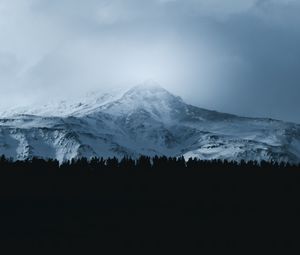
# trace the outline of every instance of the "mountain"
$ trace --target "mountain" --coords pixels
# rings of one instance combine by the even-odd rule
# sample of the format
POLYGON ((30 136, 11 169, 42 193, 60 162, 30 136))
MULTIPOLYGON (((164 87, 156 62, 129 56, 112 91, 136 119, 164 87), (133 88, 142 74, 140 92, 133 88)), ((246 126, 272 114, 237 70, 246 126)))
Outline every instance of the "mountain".
POLYGON ((252 160, 281 161, 296 163, 300 163, 300 125, 270 119, 248 118, 203 109, 187 104, 179 97, 173 95, 155 83, 150 82, 134 87, 121 95, 92 93, 82 99, 67 101, 36 107, 12 109, 1 114, 0 123, 0 154, 16 159, 21 160, 33 157, 52 158, 57 158, 60 162, 74 158, 87 157, 137 157, 141 155, 153 156, 158 155, 174 156, 195 157, 202 159, 252 160))

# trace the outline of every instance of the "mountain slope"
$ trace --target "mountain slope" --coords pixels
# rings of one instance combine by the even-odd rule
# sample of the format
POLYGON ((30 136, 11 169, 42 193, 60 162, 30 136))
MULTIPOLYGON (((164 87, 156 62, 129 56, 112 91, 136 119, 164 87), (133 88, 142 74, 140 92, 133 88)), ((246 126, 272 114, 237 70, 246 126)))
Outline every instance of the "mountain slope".
POLYGON ((121 157, 125 156, 136 157, 140 155, 158 155, 196 157, 203 159, 251 160, 263 160, 288 161, 294 163, 300 162, 300 125, 267 119, 244 118, 233 115, 220 113, 203 109, 186 104, 182 99, 173 95, 156 84, 150 83, 134 87, 120 96, 103 95, 93 94, 78 103, 74 102, 59 103, 54 107, 44 107, 33 109, 12 110, 3 114, 0 120, 0 153, 15 159, 25 159, 35 156, 47 158, 55 158, 61 161, 83 157, 121 157))

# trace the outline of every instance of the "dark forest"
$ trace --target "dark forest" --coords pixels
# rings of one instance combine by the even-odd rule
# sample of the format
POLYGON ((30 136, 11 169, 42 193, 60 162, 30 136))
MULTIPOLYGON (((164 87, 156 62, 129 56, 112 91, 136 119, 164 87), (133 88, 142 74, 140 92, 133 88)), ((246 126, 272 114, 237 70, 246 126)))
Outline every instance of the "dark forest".
POLYGON ((0 162, 0 231, 2 247, 7 246, 10 250, 33 248, 38 249, 44 253, 53 249, 57 251, 105 251, 128 251, 139 250, 142 254, 149 252, 153 253, 177 251, 215 251, 236 250, 242 253, 262 249, 267 252, 271 249, 280 250, 295 249, 299 240, 300 194, 300 166, 283 163, 252 162, 202 161, 192 158, 186 162, 184 158, 150 157, 141 157, 137 160, 126 158, 119 160, 115 158, 105 160, 96 158, 91 160, 81 159, 61 164, 55 160, 44 160, 35 158, 24 161, 14 161, 1 157, 0 162))

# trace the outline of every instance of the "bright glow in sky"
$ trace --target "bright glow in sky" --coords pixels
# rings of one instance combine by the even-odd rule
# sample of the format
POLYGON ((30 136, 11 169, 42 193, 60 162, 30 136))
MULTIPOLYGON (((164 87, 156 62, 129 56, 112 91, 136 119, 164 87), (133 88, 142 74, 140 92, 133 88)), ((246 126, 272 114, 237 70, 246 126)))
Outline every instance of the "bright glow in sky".
POLYGON ((295 0, 120 0, 0 0, 0 102, 0 106, 22 105, 57 97, 65 98, 84 93, 90 90, 107 90, 111 88, 133 86, 150 78, 157 81, 170 91, 181 96, 188 102, 202 107, 249 116, 271 117, 300 122, 299 110, 300 78, 299 68, 300 46, 300 2, 295 0))

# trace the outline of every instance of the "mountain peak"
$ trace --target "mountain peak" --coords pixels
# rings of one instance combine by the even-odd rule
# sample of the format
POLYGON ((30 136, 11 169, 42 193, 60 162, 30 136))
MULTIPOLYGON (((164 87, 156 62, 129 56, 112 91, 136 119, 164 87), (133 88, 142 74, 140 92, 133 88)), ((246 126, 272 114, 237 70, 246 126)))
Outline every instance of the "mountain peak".
POLYGON ((137 86, 137 87, 152 88, 162 88, 162 87, 157 81, 150 79, 147 80, 142 83, 138 85, 137 86))
POLYGON ((151 92, 153 93, 162 92, 166 93, 167 91, 158 83, 152 80, 148 80, 131 88, 128 92, 151 92))
POLYGON ((58 106, 46 106, 36 111, 31 109, 17 112, 21 115, 0 119, 0 153, 15 159, 25 159, 33 157, 56 158, 61 162, 82 157, 91 158, 96 156, 105 158, 110 157, 129 157, 163 155, 174 157, 183 155, 187 158, 194 157, 205 160, 218 159, 232 161, 248 160, 282 161, 300 163, 300 126, 292 124, 261 119, 240 118, 236 116, 214 112, 186 104, 178 97, 169 92, 153 81, 148 81, 131 89, 124 94, 108 96, 94 92, 79 101, 58 103, 58 106))
POLYGON ((149 80, 145 82, 135 86, 128 90, 123 96, 125 98, 137 99, 144 100, 155 100, 164 100, 173 98, 174 100, 176 97, 177 101, 179 98, 175 96, 164 88, 158 83, 152 80, 149 80))
POLYGON ((186 105, 181 98, 174 95, 162 87, 157 83, 152 81, 148 81, 144 83, 136 86, 135 86, 126 92, 120 99, 103 106, 101 111, 114 115, 119 115, 127 116, 133 113, 141 112, 145 112, 154 119, 156 119, 159 121, 163 120, 166 122, 172 122, 172 116, 174 116, 179 112, 185 112, 186 105))

